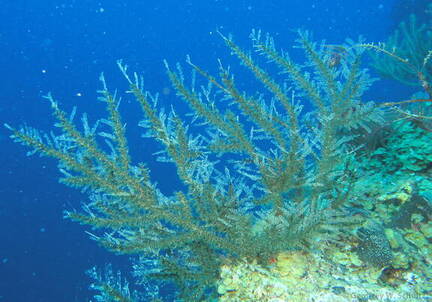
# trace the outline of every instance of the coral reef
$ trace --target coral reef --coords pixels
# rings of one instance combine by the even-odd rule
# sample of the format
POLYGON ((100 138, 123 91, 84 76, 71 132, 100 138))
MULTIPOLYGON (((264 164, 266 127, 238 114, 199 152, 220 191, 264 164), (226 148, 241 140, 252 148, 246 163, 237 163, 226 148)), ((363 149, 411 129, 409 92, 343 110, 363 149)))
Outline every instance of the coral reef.
MULTIPOLYGON (((30 154, 38 153, 58 160, 63 184, 86 191, 89 199, 81 211, 66 211, 66 217, 93 228, 92 238, 112 252, 136 255, 132 269, 137 283, 144 288, 139 292, 129 290, 129 283, 108 267, 104 275, 93 269, 88 273, 95 281, 92 287, 101 293, 95 296, 96 301, 156 301, 158 282, 172 282, 178 290, 171 296, 178 301, 306 301, 345 301, 354 295, 368 296, 369 300, 392 294, 420 295, 431 293, 425 282, 429 277, 430 249, 427 243, 431 234, 430 217, 402 205, 414 199, 415 189, 400 191, 393 181, 386 182, 392 170, 381 169, 377 166, 390 160, 385 154, 379 154, 378 163, 370 164, 358 143, 373 127, 384 123, 382 108, 360 98, 373 81, 361 66, 361 56, 367 48, 363 42, 346 41, 344 55, 335 62, 332 48, 312 42, 309 32, 299 31, 297 46, 305 52, 305 62, 301 65, 293 62, 286 51, 279 50, 270 36, 254 30, 250 36, 256 56, 247 53, 229 37, 219 34, 227 47, 252 74, 261 90, 243 92, 230 69, 219 62, 219 77, 213 76, 187 59, 187 65, 193 70, 192 84, 188 85, 180 64, 174 68, 165 62, 167 74, 178 97, 189 105, 193 118, 183 117, 173 109, 167 112, 157 106, 157 97, 144 90, 141 76, 130 72, 125 64, 118 62, 120 70, 129 85, 129 92, 142 107, 144 137, 158 142, 162 147, 157 160, 175 165, 182 188, 170 195, 160 192, 145 162, 136 163, 130 156, 124 123, 118 109, 119 97, 110 91, 102 74, 99 100, 106 104, 107 116, 90 125, 87 115, 83 113, 81 131, 75 120, 75 110, 69 117, 50 94, 46 97, 51 105, 57 131, 47 134, 28 126, 17 128, 7 125, 14 140, 30 148, 30 154), (391 223, 400 214, 410 220, 409 228, 391 223), (271 64, 281 72, 274 75, 264 69, 261 64, 271 64), (382 228, 370 228, 371 223, 377 221, 382 228)), ((430 154, 427 149, 421 157, 408 153, 414 160, 405 165, 406 157, 401 158, 395 169, 403 167, 410 171, 425 171, 430 154)), ((404 185, 420 182, 407 173, 404 185)), ((401 148, 394 142, 383 146, 395 152, 401 148)), ((412 129, 413 139, 420 139, 419 129, 412 129)))
POLYGON ((401 120, 393 123, 390 127, 390 132, 382 142, 382 146, 373 151, 367 158, 368 163, 367 167, 376 170, 382 170, 386 173, 411 174, 416 172, 423 173, 427 173, 432 166, 432 148, 430 144, 432 137, 432 133, 428 129, 424 129, 414 121, 406 120, 401 120))
POLYGON ((431 232, 432 221, 429 212, 415 213, 410 216, 410 226, 394 226, 392 222, 406 203, 416 203, 417 196, 411 185, 393 183, 386 186, 370 186, 376 181, 367 174, 357 181, 362 184, 356 192, 359 196, 356 207, 368 207, 368 217, 363 221, 364 227, 359 224, 359 230, 363 229, 363 234, 356 239, 348 236, 336 245, 329 246, 325 249, 316 249, 308 252, 299 250, 281 253, 265 266, 246 260, 222 266, 218 290, 221 295, 220 301, 293 301, 297 302, 316 301, 412 301, 427 301, 432 292, 430 281, 432 274, 431 267, 432 261, 431 232), (375 224, 379 222, 391 221, 382 227, 375 224), (369 199, 373 204, 373 208, 369 206, 369 199))

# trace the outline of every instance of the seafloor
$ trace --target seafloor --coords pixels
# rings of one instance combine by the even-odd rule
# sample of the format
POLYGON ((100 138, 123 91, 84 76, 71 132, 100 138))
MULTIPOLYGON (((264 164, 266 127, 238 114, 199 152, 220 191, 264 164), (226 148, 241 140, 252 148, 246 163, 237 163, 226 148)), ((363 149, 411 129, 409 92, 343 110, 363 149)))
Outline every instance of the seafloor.
POLYGON ((432 301, 432 203, 429 198, 432 186, 431 154, 428 150, 432 135, 424 123, 406 120, 396 122, 386 129, 386 136, 377 148, 364 153, 358 160, 358 177, 355 187, 355 198, 350 204, 354 214, 362 218, 352 230, 346 232, 338 242, 317 242, 317 246, 309 251, 301 250, 288 251, 278 255, 267 265, 260 265, 253 261, 247 260, 222 266, 218 289, 221 296, 220 301, 318 301, 432 301))

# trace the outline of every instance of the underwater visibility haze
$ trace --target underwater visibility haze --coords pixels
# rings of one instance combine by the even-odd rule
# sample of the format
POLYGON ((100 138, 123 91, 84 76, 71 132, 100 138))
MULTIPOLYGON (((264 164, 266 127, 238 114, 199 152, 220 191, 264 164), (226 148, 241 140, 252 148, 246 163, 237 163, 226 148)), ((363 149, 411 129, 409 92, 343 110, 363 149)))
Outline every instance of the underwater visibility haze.
POLYGON ((3 127, 0 133, 2 149, 0 228, 0 301, 429 301, 432 297, 432 54, 432 2, 419 0, 347 1, 222 1, 65 1, 7 1, 0 10, 0 65, 2 77, 0 111, 3 127))

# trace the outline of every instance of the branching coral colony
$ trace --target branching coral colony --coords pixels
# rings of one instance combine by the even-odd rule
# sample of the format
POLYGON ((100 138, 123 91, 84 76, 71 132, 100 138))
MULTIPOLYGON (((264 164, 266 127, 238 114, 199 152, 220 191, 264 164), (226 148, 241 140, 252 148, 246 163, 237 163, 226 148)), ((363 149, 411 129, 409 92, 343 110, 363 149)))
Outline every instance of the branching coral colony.
MULTIPOLYGON (((404 84, 412 86, 417 86, 424 90, 427 94, 429 99, 432 98, 432 89, 431 85, 432 77, 431 67, 432 61, 432 32, 431 28, 432 22, 425 24, 419 23, 415 15, 410 15, 408 20, 401 23, 398 28, 388 39, 386 43, 381 43, 377 45, 371 44, 364 44, 365 47, 375 50, 377 54, 372 54, 372 65, 382 76, 394 79, 404 84)), ((432 4, 429 4, 427 13, 432 17, 432 4)))
MULTIPOLYGON (((118 61, 119 68, 129 84, 130 92, 141 105, 144 117, 140 125, 146 129, 146 133, 164 146, 161 157, 175 165, 184 189, 167 196, 161 193, 151 178, 145 162, 136 164, 130 159, 124 125, 118 110, 118 96, 109 91, 103 76, 99 99, 106 103, 108 117, 100 120, 91 127, 84 113, 80 130, 52 96, 48 96, 59 133, 48 135, 26 125, 18 129, 6 125, 13 133, 14 140, 31 148, 34 152, 58 159, 64 185, 86 190, 90 199, 81 212, 71 211, 66 213, 67 217, 99 230, 101 235, 92 235, 100 244, 114 252, 140 255, 138 262, 134 267, 139 283, 153 279, 164 279, 177 284, 179 291, 177 298, 186 301, 199 301, 216 297, 215 281, 224 262, 255 258, 259 263, 268 263, 277 253, 289 250, 322 247, 322 243, 337 241, 354 218, 345 210, 356 180, 351 163, 357 148, 352 141, 354 129, 368 130, 368 124, 382 122, 381 112, 371 103, 361 102, 362 93, 373 83, 367 72, 360 67, 360 57, 365 49, 348 40, 346 47, 350 51, 336 64, 332 64, 332 52, 322 44, 312 43, 308 33, 300 30, 297 44, 305 52, 306 62, 302 67, 293 62, 287 52, 278 50, 270 36, 253 31, 251 37, 255 52, 281 71, 280 82, 258 65, 259 60, 241 49, 230 37, 220 36, 230 50, 255 77, 263 90, 259 95, 240 91, 238 79, 220 62, 218 77, 211 76, 188 59, 187 63, 206 85, 187 86, 181 67, 172 68, 166 63, 167 73, 178 96, 188 104, 199 124, 182 120, 174 111, 165 113, 156 107, 156 98, 145 91, 140 76, 129 72, 127 66, 118 61), (301 111, 304 104, 314 107, 309 112, 301 111)), ((101 301, 128 301, 144 299, 145 293, 133 295, 113 277, 94 286, 103 293, 96 298, 101 301)))

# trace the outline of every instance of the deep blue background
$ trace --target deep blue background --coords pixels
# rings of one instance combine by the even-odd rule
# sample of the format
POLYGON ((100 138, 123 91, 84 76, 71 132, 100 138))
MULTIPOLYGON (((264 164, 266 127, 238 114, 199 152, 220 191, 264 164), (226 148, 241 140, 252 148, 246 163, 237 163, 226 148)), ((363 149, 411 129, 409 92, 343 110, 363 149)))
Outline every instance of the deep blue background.
MULTIPOLYGON (((40 98, 50 90, 68 112, 75 105, 95 119, 103 108, 95 99, 99 74, 105 72, 110 86, 125 91, 125 83, 116 67, 115 61, 121 58, 144 76, 147 88, 152 91, 165 91, 161 102, 176 103, 165 74, 162 62, 165 58, 172 64, 178 61, 182 62, 188 53, 204 69, 215 70, 218 57, 231 62, 228 51, 214 31, 218 28, 226 34, 232 33, 239 44, 249 47, 248 36, 252 28, 259 28, 272 33, 279 45, 290 49, 294 35, 291 29, 302 28, 313 30, 315 39, 324 39, 333 44, 342 42, 346 37, 356 38, 361 34, 369 41, 383 41, 396 23, 409 11, 419 9, 423 1, 371 0, 327 0, 323 1, 295 0, 206 0, 176 1, 160 0, 58 1, 48 0, 40 1, 2 0, 0 4, 0 122, 14 125, 27 124, 47 130, 52 122, 48 103, 40 98)), ((112 261, 120 268, 126 259, 110 255, 90 240, 84 232, 85 228, 62 218, 62 210, 80 207, 86 196, 57 183, 58 174, 54 160, 36 157, 26 157, 24 148, 11 142, 7 137, 9 132, 2 128, 0 135, 0 301, 88 301, 90 295, 87 289, 89 281, 83 272, 90 267, 112 261)), ((139 136, 139 129, 134 128, 139 118, 136 104, 130 103, 126 96, 122 109, 128 121, 132 154, 141 159, 148 158, 156 146, 146 144, 139 136)), ((386 101, 406 99, 409 91, 389 80, 375 85, 367 97, 379 101, 386 101)), ((168 168, 153 163, 155 179, 167 178, 168 168)), ((161 182, 162 190, 169 191, 170 182, 161 182)))

